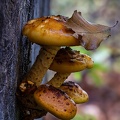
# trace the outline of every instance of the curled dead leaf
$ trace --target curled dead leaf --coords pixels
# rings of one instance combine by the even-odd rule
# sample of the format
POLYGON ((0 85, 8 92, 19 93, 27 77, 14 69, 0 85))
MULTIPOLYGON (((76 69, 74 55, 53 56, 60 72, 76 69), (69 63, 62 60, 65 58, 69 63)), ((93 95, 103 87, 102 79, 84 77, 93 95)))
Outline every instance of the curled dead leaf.
POLYGON ((98 47, 103 40, 107 39, 110 35, 111 27, 105 26, 106 25, 95 24, 91 23, 86 20, 81 16, 81 12, 78 12, 75 10, 71 18, 67 19, 65 23, 66 26, 71 29, 75 32, 74 35, 74 37, 78 39, 80 41, 80 45, 84 47, 85 49, 89 50, 93 50, 97 48, 98 48, 98 47), (82 35, 82 40, 81 38, 82 35))

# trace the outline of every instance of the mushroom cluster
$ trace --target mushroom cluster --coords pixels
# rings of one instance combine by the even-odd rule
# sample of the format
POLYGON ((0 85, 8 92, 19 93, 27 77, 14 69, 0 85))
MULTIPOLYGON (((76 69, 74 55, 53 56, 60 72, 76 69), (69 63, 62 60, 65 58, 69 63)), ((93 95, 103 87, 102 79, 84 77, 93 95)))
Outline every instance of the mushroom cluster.
POLYGON ((24 78, 19 86, 17 93, 17 97, 22 106, 22 110, 24 114, 24 120, 32 120, 36 118, 42 117, 44 115, 48 112, 52 113, 52 114, 60 119, 65 120, 69 120, 73 118, 76 114, 77 109, 76 104, 87 102, 89 98, 87 93, 76 83, 70 81, 64 82, 72 72, 75 72, 83 70, 87 68, 93 68, 93 60, 87 55, 83 54, 78 51, 70 49, 70 46, 76 46, 80 45, 87 49, 93 49, 97 48, 102 40, 109 36, 109 34, 103 32, 110 28, 109 27, 100 25, 97 28, 97 25, 91 24, 82 19, 81 14, 75 10, 72 17, 68 18, 60 15, 54 16, 43 17, 31 20, 24 26, 22 31, 23 35, 27 36, 30 41, 38 44, 42 47, 37 57, 35 62, 27 74, 24 78), (45 74, 48 69, 55 71, 56 73, 53 78, 46 83, 45 84, 41 84, 43 78, 45 74), (95 30, 99 34, 97 35, 94 34, 95 30), (61 48, 62 45, 65 48, 61 48), (76 27, 79 26, 79 30, 78 27, 76 27))

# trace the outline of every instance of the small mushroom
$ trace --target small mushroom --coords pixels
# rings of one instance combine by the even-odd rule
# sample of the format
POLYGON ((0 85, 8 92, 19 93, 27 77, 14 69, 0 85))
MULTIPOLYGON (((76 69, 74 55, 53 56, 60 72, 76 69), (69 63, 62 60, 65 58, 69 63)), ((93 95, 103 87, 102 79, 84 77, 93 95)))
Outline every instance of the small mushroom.
POLYGON ((62 84, 72 72, 75 72, 83 70, 87 68, 92 68, 93 64, 93 61, 92 60, 88 55, 84 54, 80 54, 79 51, 76 51, 71 49, 67 47, 68 48, 61 48, 58 52, 53 61, 49 69, 50 69, 57 72, 51 80, 47 82, 49 83, 46 84, 49 84, 53 86, 58 88, 58 86, 59 88, 62 84))
POLYGON ((55 116, 59 118, 60 119, 65 120, 69 120, 73 118, 76 114, 77 109, 76 105, 72 99, 64 92, 59 89, 56 88, 50 85, 46 84, 42 85, 40 85, 37 90, 36 90, 34 94, 34 98, 37 104, 41 106, 47 111, 51 113, 55 116))
MULTIPOLYGON (((72 46, 79 45, 79 41, 73 36, 74 32, 70 29, 65 26, 65 20, 63 16, 51 16, 47 17, 43 17, 35 19, 28 21, 26 25, 23 28, 23 32, 22 30, 23 35, 27 36, 30 41, 34 43, 36 43, 42 46, 42 47, 38 56, 37 57, 35 62, 32 67, 28 73, 24 78, 23 81, 28 81, 28 80, 33 82, 38 86, 39 86, 41 82, 43 77, 50 66, 57 52, 60 48, 60 46, 72 46)), ((21 87, 20 89, 22 89, 21 87)))
POLYGON ((76 104, 84 103, 88 101, 89 97, 87 93, 88 92, 85 92, 77 83, 70 81, 66 81, 68 82, 65 82, 61 85, 59 89, 63 90, 76 104))
POLYGON ((73 50, 71 48, 67 47, 65 48, 63 48, 59 50, 54 59, 49 69, 57 72, 64 73, 68 73, 80 71, 85 69, 86 68, 91 68, 93 67, 93 63, 94 63, 92 59, 88 55, 80 53, 79 51, 73 50))

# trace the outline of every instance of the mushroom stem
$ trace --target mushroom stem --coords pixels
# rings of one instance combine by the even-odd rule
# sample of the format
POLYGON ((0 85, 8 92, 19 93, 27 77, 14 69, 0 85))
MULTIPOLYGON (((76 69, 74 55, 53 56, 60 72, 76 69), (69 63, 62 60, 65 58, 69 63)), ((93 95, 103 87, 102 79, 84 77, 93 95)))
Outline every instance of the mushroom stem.
POLYGON ((71 73, 61 73, 57 72, 51 80, 46 83, 50 85, 51 85, 57 88, 59 88, 62 84, 68 77, 71 73))
MULTIPOLYGON (((28 73, 27 74, 24 78, 22 82, 29 81, 31 81, 35 83, 37 87, 38 86, 39 86, 41 82, 43 77, 50 66, 56 54, 60 47, 55 47, 49 46, 51 47, 47 46, 43 46, 40 51, 39 55, 37 57, 35 62, 28 73)), ((21 87, 21 86, 20 84, 20 89, 23 90, 21 87)))
POLYGON ((42 80, 43 77, 50 66, 56 54, 60 47, 44 46, 43 46, 40 51, 39 55, 37 57, 35 62, 28 73, 27 74, 22 81, 17 92, 17 97, 19 100, 21 104, 23 110, 24 107, 24 111, 28 111, 24 114, 24 116, 28 116, 28 112, 30 112, 29 117, 33 116, 37 116, 35 117, 37 118, 41 117, 47 113, 47 111, 45 111, 42 107, 37 105, 34 99, 33 95, 37 88, 40 84, 42 80), (33 112, 33 113, 29 111, 32 111, 32 109, 35 110, 36 113, 33 112))

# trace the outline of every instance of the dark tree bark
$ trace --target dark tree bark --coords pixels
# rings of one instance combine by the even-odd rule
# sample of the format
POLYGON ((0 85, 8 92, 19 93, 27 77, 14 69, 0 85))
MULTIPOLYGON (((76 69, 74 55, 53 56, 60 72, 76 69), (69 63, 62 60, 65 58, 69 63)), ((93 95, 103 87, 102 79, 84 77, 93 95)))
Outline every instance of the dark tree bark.
POLYGON ((36 54, 33 58, 32 51, 35 51, 35 45, 31 45, 31 44, 26 38, 22 36, 21 31, 22 28, 25 23, 30 19, 46 15, 50 14, 49 13, 49 0, 0 0, 0 120, 18 120, 19 118, 19 112, 16 100, 16 96, 15 95, 17 86, 22 78, 22 77, 28 70, 31 64, 31 59, 33 63, 36 54))

